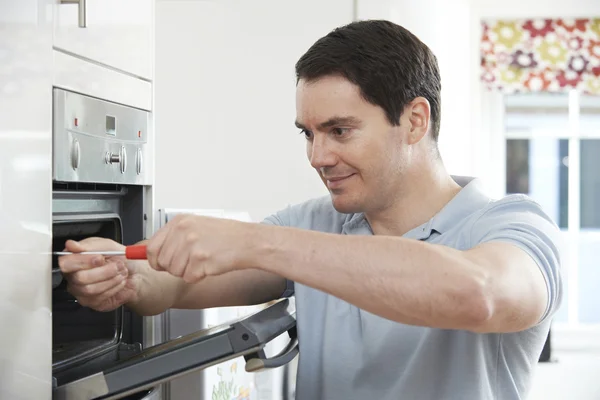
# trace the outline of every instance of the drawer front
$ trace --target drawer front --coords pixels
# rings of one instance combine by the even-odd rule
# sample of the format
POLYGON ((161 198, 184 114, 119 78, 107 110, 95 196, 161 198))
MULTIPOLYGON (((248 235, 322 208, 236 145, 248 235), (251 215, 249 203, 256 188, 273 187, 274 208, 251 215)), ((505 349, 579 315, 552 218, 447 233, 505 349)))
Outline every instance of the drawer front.
POLYGON ((147 80, 152 80, 153 64, 153 47, 154 1, 142 0, 56 0, 55 8, 54 35, 53 44, 55 49, 102 64, 147 80))
POLYGON ((116 71, 55 50, 53 54, 54 63, 53 78, 53 86, 75 92, 117 103, 146 110, 152 110, 152 83, 116 71))

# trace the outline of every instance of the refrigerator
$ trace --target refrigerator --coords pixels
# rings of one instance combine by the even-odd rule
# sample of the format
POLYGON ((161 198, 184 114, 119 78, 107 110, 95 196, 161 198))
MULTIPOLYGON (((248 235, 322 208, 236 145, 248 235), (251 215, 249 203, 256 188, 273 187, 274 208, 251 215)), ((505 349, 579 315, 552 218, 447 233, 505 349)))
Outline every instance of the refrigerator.
MULTIPOLYGON (((181 377, 165 383, 162 391, 164 400, 289 400, 294 398, 294 378, 295 364, 289 361, 282 367, 255 372, 246 372, 244 357, 239 357, 181 377)), ((197 310, 170 309, 162 315, 162 337, 168 341, 204 329, 212 328, 254 313, 266 308, 269 304, 252 306, 236 307, 225 307, 197 310)), ((179 214, 190 214, 224 218, 248 222, 253 222, 248 212, 242 211, 218 209, 166 209, 159 209, 157 217, 157 230, 179 214)), ((289 335, 284 334, 267 344, 265 351, 267 357, 272 357, 280 353, 285 353, 288 346, 292 345, 289 335)), ((290 302, 295 307, 293 297, 290 302)))

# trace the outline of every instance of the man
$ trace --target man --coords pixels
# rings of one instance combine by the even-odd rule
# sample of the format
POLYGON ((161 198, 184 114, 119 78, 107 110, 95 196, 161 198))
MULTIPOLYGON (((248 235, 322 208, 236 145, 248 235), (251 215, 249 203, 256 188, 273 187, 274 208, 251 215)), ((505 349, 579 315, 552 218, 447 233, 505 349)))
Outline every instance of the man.
MULTIPOLYGON (((437 148, 440 119, 440 78, 436 58, 424 44, 402 27, 386 21, 364 21, 343 26, 317 41, 297 62, 297 126, 306 137, 307 156, 331 195, 290 207, 257 224, 187 215, 171 221, 148 241, 148 263, 74 255, 59 260, 72 292, 82 304, 104 311, 125 304, 145 316, 159 313, 170 307, 189 308, 257 304, 295 293, 300 350, 297 399, 525 399, 533 370, 549 329, 550 320, 561 300, 561 283, 559 271, 558 229, 536 204, 521 194, 494 201, 482 194, 478 181, 453 177, 446 172, 437 148)), ((66 244, 74 252, 120 247, 116 243, 97 238, 66 244)))

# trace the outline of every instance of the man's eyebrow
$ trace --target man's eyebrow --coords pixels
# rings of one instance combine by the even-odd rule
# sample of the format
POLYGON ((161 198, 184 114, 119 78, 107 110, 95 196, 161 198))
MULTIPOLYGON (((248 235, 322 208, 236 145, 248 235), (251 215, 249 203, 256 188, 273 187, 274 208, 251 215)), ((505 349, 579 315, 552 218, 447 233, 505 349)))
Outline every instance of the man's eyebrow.
MULTIPOLYGON (((323 130, 337 125, 358 125, 360 121, 357 118, 349 116, 347 117, 341 117, 337 116, 331 118, 323 123, 319 124, 319 130, 323 130)), ((295 121, 295 126, 300 129, 307 129, 304 125, 297 121, 295 121)))
POLYGON ((319 125, 319 130, 323 130, 330 127, 340 125, 355 125, 359 124, 359 120, 357 118, 349 116, 345 117, 335 116, 324 122, 319 125))

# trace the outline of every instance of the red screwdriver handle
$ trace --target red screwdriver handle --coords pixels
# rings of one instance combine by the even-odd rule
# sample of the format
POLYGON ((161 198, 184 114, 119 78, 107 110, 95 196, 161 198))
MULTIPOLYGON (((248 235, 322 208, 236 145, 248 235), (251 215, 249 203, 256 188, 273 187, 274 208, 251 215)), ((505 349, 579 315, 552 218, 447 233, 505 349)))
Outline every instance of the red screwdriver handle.
POLYGON ((147 258, 147 246, 145 245, 134 245, 130 246, 127 246, 125 251, 125 255, 127 259, 136 260, 146 260, 147 258))

